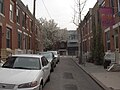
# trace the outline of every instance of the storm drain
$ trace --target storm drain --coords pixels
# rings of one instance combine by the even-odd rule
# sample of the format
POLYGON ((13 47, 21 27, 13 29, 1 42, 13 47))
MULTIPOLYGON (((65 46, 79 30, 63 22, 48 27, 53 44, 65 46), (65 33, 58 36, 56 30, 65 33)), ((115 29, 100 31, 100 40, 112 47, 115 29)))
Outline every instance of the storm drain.
POLYGON ((73 77, 72 73, 65 72, 63 75, 63 78, 68 79, 73 79, 73 77))
POLYGON ((68 85, 64 85, 64 89, 67 90, 78 90, 77 86, 72 84, 66 84, 68 85))

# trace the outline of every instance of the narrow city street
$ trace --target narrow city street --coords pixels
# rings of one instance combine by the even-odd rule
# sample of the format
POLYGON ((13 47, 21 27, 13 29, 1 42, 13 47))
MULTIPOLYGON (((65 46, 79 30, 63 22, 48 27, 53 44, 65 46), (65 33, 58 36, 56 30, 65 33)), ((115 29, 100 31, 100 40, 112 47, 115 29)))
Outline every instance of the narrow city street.
POLYGON ((50 82, 46 83, 46 84, 43 89, 44 90, 103 90, 98 84, 93 81, 95 80, 93 80, 78 66, 76 64, 72 59, 73 58, 69 57, 64 56, 66 57, 62 57, 61 56, 60 61, 57 65, 53 73, 51 73, 51 78, 50 82))

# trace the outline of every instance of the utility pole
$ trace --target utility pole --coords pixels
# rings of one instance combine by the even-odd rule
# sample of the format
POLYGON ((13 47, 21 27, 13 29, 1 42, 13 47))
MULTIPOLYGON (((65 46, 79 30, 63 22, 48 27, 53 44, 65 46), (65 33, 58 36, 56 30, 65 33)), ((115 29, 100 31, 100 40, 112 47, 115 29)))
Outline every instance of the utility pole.
POLYGON ((33 29, 32 27, 33 31, 33 44, 32 42, 33 49, 33 53, 35 53, 35 48, 36 50, 35 45, 35 11, 36 7, 35 9, 36 5, 36 0, 34 0, 33 11, 33 29))

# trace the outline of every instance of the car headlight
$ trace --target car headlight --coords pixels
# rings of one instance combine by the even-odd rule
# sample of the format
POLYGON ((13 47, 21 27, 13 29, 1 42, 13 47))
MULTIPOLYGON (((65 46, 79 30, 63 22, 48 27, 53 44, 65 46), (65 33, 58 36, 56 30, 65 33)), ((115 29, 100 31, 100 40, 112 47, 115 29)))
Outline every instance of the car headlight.
POLYGON ((32 82, 31 82, 18 85, 18 88, 29 88, 34 87, 38 85, 38 82, 36 81, 32 82))

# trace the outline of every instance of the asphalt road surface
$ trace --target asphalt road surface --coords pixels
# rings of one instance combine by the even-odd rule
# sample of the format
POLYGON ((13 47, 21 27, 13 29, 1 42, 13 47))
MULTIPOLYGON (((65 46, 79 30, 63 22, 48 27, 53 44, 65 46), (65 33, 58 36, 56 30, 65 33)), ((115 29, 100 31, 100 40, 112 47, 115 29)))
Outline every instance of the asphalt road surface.
POLYGON ((104 90, 95 82, 94 81, 94 80, 89 77, 81 68, 77 65, 76 64, 71 58, 72 57, 61 57, 60 60, 60 62, 59 62, 54 70, 55 71, 51 73, 51 75, 50 82, 46 83, 46 84, 43 89, 44 90, 104 90))

